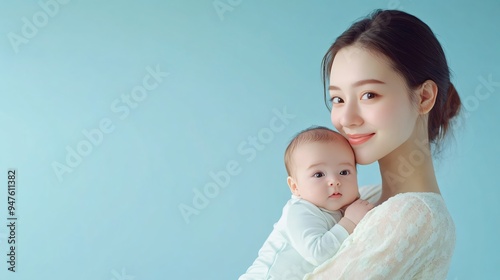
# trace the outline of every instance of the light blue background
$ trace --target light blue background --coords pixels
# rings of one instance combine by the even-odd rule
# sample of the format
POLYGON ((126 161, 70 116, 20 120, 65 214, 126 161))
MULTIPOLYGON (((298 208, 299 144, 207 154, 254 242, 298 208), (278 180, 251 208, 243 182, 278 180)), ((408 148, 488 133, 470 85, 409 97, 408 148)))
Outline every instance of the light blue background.
MULTIPOLYGON (((323 102, 319 62, 334 39, 354 21, 376 8, 398 8, 416 15, 431 26, 444 47, 453 75, 453 81, 466 104, 459 127, 436 163, 437 173, 442 192, 457 226, 457 245, 448 279, 498 279, 500 245, 498 168, 499 146, 498 110, 500 86, 482 87, 479 96, 474 92, 481 84, 479 76, 500 83, 500 37, 498 31, 500 5, 498 1, 312 1, 228 1, 235 6, 219 16, 211 0, 197 1, 71 1, 65 4, 16 52, 9 39, 10 31, 22 36, 23 16, 30 20, 43 9, 37 1, 3 1, 0 11, 0 127, 2 131, 0 150, 0 171, 3 177, 0 192, 0 279, 117 279, 222 279, 236 279, 252 262, 289 196, 282 156, 287 143, 296 132, 313 124, 332 127, 323 102), (241 172, 230 177, 230 183, 209 199, 209 204, 186 222, 178 208, 182 204, 193 206, 194 189, 200 190, 213 180, 209 173, 224 170, 229 161, 237 162, 241 172), (18 170, 17 203, 17 273, 7 272, 7 195, 6 170, 13 167, 18 170), (114 127, 71 172, 63 174, 60 182, 52 166, 55 161, 64 165, 68 147, 74 149, 86 139, 81 130, 95 130, 106 117, 114 127), (124 95, 129 95, 148 73, 146 68, 157 66, 170 74, 123 118, 110 107, 124 95), (294 117, 279 131, 269 134, 270 123, 283 108, 294 117), (259 137, 269 141, 252 156, 241 151, 249 148, 248 137, 259 137)), ((376 164, 360 168, 360 184, 371 184, 380 182, 376 164)))

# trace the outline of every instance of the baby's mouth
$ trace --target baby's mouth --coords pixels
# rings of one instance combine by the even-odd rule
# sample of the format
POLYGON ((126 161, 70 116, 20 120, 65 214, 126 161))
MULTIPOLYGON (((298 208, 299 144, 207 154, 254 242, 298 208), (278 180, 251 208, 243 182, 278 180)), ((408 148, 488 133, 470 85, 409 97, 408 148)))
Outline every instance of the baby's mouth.
POLYGON ((342 196, 342 194, 337 192, 335 193, 334 193, 331 195, 329 196, 332 198, 338 198, 342 196))

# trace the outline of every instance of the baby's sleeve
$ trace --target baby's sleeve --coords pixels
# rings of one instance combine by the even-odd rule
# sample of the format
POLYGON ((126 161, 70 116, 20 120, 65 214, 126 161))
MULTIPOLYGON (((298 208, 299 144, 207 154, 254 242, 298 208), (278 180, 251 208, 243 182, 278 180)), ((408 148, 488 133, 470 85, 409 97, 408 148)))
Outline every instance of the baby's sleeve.
POLYGON ((299 254, 307 261, 315 266, 317 266, 333 256, 337 251, 342 243, 349 235, 347 231, 342 226, 335 224, 332 228, 332 223, 328 221, 317 207, 302 204, 300 205, 296 204, 291 206, 288 213, 286 226, 288 234, 291 240, 292 245, 299 254))
POLYGON ((399 199, 395 198, 370 211, 358 225, 352 234, 343 244, 335 256, 324 263, 304 278, 309 280, 332 279, 437 279, 445 279, 454 245, 454 224, 445 213, 441 217, 439 213, 433 214, 436 209, 431 210, 427 204, 418 197, 407 196, 399 199), (428 276, 424 271, 433 271, 428 276), (434 270, 428 266, 434 266, 434 270))

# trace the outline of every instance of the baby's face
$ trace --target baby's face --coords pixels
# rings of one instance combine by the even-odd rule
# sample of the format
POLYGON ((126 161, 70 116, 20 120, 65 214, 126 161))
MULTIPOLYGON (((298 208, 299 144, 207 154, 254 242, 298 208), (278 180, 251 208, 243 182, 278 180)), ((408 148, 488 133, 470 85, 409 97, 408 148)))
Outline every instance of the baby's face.
POLYGON ((337 210, 351 203, 359 197, 354 155, 348 143, 342 139, 335 142, 324 143, 320 142, 305 143, 296 148, 292 157, 293 172, 292 176, 295 183, 295 188, 291 187, 294 194, 320 207, 333 211, 337 210))

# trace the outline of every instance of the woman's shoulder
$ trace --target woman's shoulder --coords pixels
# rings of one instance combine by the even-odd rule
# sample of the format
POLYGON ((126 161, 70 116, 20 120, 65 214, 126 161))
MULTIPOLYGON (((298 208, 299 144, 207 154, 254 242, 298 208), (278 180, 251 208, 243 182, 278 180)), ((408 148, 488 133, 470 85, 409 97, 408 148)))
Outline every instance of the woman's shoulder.
MULTIPOLYGON (((433 213, 448 213, 444 200, 440 194, 429 192, 407 192, 398 194, 390 198, 377 207, 382 209, 387 208, 394 211, 394 208, 399 208, 405 204, 403 208, 410 209, 426 209, 433 213)), ((381 193, 381 184, 376 185, 369 185, 360 187, 359 190, 361 198, 375 204, 379 200, 381 193)))
POLYGON ((395 231, 395 239, 402 240, 411 240, 411 244, 420 244, 423 246, 436 246, 442 249, 448 253, 452 252, 455 244, 455 225, 451 216, 441 195, 437 193, 427 192, 409 192, 398 194, 390 198, 370 211, 358 225, 361 231, 371 232, 374 227, 381 227, 386 231, 395 231), (418 239, 414 236, 411 235, 418 235, 418 239))
POLYGON ((388 219, 396 223, 408 224, 409 227, 420 226, 424 226, 429 227, 439 231, 448 235, 454 235, 455 227, 451 216, 441 195, 436 193, 428 192, 408 192, 398 194, 390 198, 369 212, 374 219, 388 219))
MULTIPOLYGON (((455 226, 451 216, 441 195, 437 193, 427 192, 408 192, 398 194, 390 198, 370 211, 361 222, 377 222, 385 221, 391 223, 401 223, 400 226, 407 225, 410 227, 417 226, 424 224, 429 227, 434 229, 441 228, 440 232, 447 232, 446 235, 453 235, 455 231, 455 226)), ((373 203, 377 202, 381 189, 380 185, 361 187, 360 190, 361 197, 373 203)))
POLYGON ((398 194, 390 198, 386 201, 380 205, 383 209, 383 206, 390 208, 398 207, 402 207, 409 210, 429 211, 429 213, 433 215, 438 214, 448 214, 444 200, 440 194, 431 192, 409 192, 398 194))

